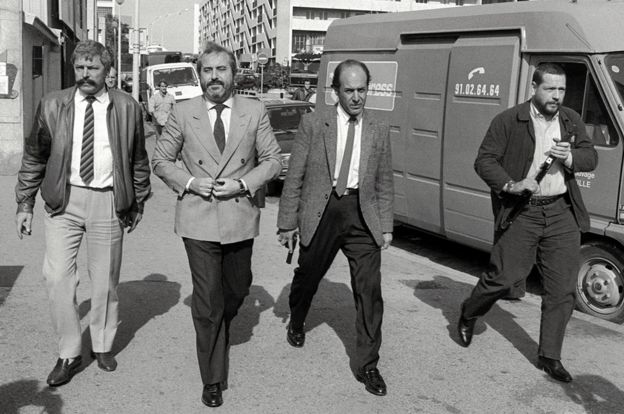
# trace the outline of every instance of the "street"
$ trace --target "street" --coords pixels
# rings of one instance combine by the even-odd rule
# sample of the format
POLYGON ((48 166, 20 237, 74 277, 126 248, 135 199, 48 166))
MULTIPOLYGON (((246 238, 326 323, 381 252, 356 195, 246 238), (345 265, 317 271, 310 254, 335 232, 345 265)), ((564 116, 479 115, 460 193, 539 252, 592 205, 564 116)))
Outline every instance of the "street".
MULTIPOLYGON (((291 348, 286 341, 286 326, 289 318, 288 295, 294 265, 285 264, 286 250, 278 245, 275 234, 278 198, 270 196, 262 213, 261 234, 255 241, 253 261, 254 281, 251 292, 232 326, 229 389, 224 392, 224 405, 215 412, 232 413, 617 413, 624 407, 624 327, 575 312, 568 327, 562 362, 575 378, 570 384, 557 383, 535 367, 540 315, 540 297, 530 293, 519 302, 499 302, 488 315, 478 322, 472 346, 461 348, 455 330, 460 303, 467 296, 487 262, 487 254, 406 229, 397 229, 393 246, 383 253, 382 282, 385 305, 380 370, 388 386, 388 395, 380 398, 367 393, 350 371, 349 362, 355 346, 354 307, 345 257, 340 253, 319 289, 306 324, 307 336, 304 348, 291 348)), ((0 413, 195 413, 211 411, 200 402, 202 387, 196 360, 194 331, 189 308, 192 285, 182 241, 172 232, 176 195, 152 175, 153 196, 147 204, 143 219, 136 231, 126 236, 120 286, 120 324, 113 350, 120 365, 112 374, 100 370, 89 357, 89 329, 83 332, 83 366, 69 384, 53 389, 44 382, 57 357, 41 269, 43 257, 43 202, 37 201, 32 235, 20 241, 15 234, 14 175, 0 177, 0 204, 4 218, 0 223, 0 351, 3 361, 0 373, 0 413)), ((90 303, 84 251, 79 256, 78 304, 84 328, 88 325, 90 303)), ((148 134, 148 153, 153 149, 155 136, 148 134)))

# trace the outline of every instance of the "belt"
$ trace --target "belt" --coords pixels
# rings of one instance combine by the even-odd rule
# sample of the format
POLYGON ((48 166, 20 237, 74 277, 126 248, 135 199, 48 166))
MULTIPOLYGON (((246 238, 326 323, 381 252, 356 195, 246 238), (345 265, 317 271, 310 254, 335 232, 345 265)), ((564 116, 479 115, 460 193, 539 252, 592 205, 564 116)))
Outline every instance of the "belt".
MULTIPOLYGON (((346 188, 343 194, 341 195, 336 194, 340 197, 343 196, 351 195, 355 195, 359 194, 359 189, 355 188, 346 188)), ((335 186, 333 189, 335 193, 335 186)))
POLYGON ((543 206, 551 204, 557 201, 565 195, 563 194, 559 194, 561 195, 549 196, 532 196, 529 201, 529 205, 534 206, 543 206))

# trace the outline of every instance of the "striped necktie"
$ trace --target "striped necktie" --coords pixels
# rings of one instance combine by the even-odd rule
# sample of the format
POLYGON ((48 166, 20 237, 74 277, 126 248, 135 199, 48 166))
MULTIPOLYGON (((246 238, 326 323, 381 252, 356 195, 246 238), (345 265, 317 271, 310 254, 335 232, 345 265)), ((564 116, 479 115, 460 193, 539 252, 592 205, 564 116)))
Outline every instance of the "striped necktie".
POLYGON ((86 185, 90 184, 94 177, 94 114, 92 106, 93 102, 96 100, 95 96, 90 95, 85 97, 88 103, 85 113, 83 132, 83 136, 81 153, 80 172, 80 176, 85 184, 86 185))
POLYGON ((224 148, 226 143, 225 136, 225 131, 224 124, 221 118, 222 111, 227 107, 223 104, 217 104, 213 107, 216 111, 217 115, 213 129, 213 133, 215 138, 216 143, 221 153, 223 153, 224 148))
POLYGON ((355 125, 357 121, 357 118, 352 116, 349 120, 346 143, 341 165, 339 173, 335 190, 337 195, 340 197, 346 192, 348 178, 352 156, 354 141, 355 129, 355 125))

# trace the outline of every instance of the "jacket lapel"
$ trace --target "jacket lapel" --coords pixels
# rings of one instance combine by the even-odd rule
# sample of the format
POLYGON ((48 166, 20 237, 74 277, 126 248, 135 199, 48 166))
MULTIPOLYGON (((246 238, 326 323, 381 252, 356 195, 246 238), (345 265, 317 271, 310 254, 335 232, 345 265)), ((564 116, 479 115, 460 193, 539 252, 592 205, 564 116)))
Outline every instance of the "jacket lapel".
POLYGON ((336 111, 330 110, 324 113, 323 125, 324 129, 324 141, 330 177, 333 181, 336 163, 337 139, 337 120, 336 111))
POLYGON ((203 98, 199 97, 198 99, 198 103, 195 107, 195 113, 192 114, 192 127, 201 145, 202 145, 215 161, 218 165, 222 157, 222 156, 217 146, 212 132, 212 128, 208 114, 207 108, 203 98))
POLYGON ((362 118, 362 128, 360 148, 359 177, 358 179, 360 188, 362 185, 364 176, 367 172, 367 163, 372 150, 372 148, 374 141, 376 128, 372 120, 370 119, 365 114, 362 118))

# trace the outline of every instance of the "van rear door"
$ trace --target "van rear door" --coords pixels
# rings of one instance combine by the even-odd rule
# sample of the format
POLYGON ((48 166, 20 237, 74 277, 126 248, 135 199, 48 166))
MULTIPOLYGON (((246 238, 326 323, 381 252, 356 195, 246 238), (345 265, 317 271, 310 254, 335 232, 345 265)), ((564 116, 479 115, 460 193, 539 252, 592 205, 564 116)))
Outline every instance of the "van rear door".
POLYGON ((447 237, 477 247, 488 248, 493 238, 493 216, 490 198, 490 190, 475 172, 473 166, 479 146, 492 119, 499 113, 516 104, 520 66, 520 34, 506 32, 463 35, 458 38, 451 51, 447 93, 447 105, 445 115, 442 166, 443 182, 442 205, 444 230, 447 237))
POLYGON ((443 233, 441 218, 441 168, 443 125, 448 65, 453 39, 438 39, 423 41, 419 38, 414 41, 406 36, 395 55, 399 65, 396 90, 399 98, 393 115, 396 121, 390 125, 401 125, 400 135, 392 140, 393 162, 395 174, 395 216, 401 221, 437 233, 443 233))

